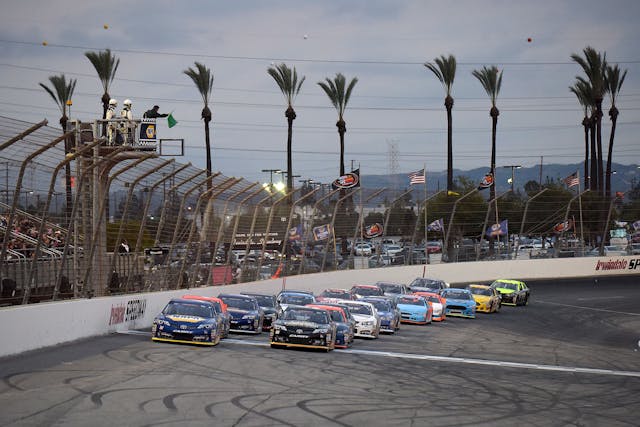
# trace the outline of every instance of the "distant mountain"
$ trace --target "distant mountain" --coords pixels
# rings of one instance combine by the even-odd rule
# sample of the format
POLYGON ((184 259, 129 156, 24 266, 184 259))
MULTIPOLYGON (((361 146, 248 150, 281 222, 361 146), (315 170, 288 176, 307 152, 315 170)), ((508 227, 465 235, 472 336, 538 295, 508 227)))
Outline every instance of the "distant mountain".
MULTIPOLYGON (((613 163, 612 168, 615 172, 612 176, 612 191, 629 191, 640 179, 640 169, 635 165, 625 165, 613 163)), ((369 175, 362 173, 361 180, 363 187, 370 188, 378 188, 401 189, 408 188, 409 184, 408 173, 388 175, 369 175)), ((583 164, 542 164, 542 184, 548 181, 561 180, 579 170, 581 188, 583 184, 583 164)), ((524 168, 514 169, 514 190, 523 192, 524 183, 532 180, 538 182, 540 181, 540 166, 524 168)), ((427 171, 427 180, 428 192, 434 192, 446 188, 446 171, 427 171)), ((511 168, 497 167, 496 172, 496 186, 498 193, 509 189, 510 185, 507 181, 511 176, 511 168)), ((489 169, 484 167, 467 170, 454 169, 454 179, 459 176, 464 176, 479 183, 489 169)), ((416 185, 417 188, 424 188, 420 185, 416 185)))

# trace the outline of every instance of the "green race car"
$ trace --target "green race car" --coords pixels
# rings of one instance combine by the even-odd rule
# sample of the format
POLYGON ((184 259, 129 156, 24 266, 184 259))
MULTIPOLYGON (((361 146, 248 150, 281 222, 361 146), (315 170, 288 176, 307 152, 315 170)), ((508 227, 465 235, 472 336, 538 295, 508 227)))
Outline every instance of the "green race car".
POLYGON ((516 306, 521 305, 527 305, 530 295, 530 290, 524 281, 508 279, 497 279, 490 286, 496 289, 501 295, 503 305, 512 305, 516 306))

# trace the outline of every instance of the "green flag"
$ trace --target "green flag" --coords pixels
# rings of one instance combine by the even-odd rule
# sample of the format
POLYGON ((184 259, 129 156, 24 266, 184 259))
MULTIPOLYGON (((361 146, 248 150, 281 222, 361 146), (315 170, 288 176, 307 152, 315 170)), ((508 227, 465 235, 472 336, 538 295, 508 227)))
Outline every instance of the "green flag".
POLYGON ((172 113, 170 113, 167 118, 168 123, 168 127, 171 128, 175 126, 178 122, 177 121, 173 116, 172 113))

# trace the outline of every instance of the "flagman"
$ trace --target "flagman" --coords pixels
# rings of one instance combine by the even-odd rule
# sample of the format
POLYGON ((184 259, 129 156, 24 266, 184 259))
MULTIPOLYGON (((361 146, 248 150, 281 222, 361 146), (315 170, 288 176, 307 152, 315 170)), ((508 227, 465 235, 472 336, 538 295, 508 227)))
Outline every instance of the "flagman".
POLYGON ((143 114, 143 118, 163 118, 168 116, 168 114, 165 114, 159 113, 159 107, 158 105, 154 105, 152 109, 148 110, 143 114))

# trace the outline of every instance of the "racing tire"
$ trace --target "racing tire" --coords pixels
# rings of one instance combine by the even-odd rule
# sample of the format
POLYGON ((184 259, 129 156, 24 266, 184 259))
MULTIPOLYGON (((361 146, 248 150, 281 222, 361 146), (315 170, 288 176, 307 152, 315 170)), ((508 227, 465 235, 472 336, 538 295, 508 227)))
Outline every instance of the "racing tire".
POLYGON ((527 306, 528 304, 528 296, 525 296, 524 303, 523 301, 523 306, 527 306))

